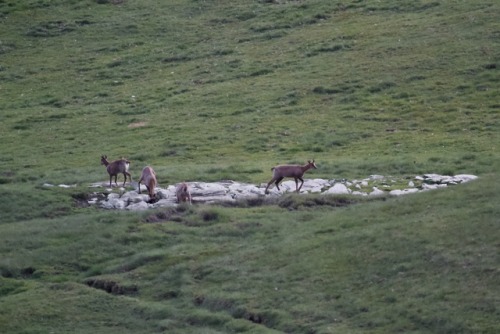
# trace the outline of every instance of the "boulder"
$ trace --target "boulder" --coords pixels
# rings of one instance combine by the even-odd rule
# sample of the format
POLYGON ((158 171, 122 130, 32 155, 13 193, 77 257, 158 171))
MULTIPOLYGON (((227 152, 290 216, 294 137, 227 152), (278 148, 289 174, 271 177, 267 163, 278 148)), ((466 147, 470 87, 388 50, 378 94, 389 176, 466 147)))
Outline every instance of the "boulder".
POLYGON ((350 191, 347 186, 341 183, 337 183, 332 187, 330 188, 323 193, 328 194, 338 194, 336 195, 343 194, 349 194, 351 193, 351 189, 350 191))
POLYGON ((384 191, 377 188, 378 187, 373 187, 373 191, 368 194, 371 196, 377 196, 384 195, 385 193, 384 191))
POLYGON ((137 203, 131 204, 126 207, 127 210, 134 211, 141 211, 146 210, 150 208, 150 206, 148 203, 144 202, 139 202, 137 203))
POLYGON ((400 189, 390 191, 389 194, 393 196, 399 196, 408 194, 415 193, 419 191, 419 189, 415 188, 407 188, 409 189, 405 189, 399 190, 400 189))
POLYGON ((193 182, 189 182, 188 185, 190 189, 191 195, 200 197, 203 196, 223 196, 228 192, 228 188, 224 184, 218 183, 193 182))

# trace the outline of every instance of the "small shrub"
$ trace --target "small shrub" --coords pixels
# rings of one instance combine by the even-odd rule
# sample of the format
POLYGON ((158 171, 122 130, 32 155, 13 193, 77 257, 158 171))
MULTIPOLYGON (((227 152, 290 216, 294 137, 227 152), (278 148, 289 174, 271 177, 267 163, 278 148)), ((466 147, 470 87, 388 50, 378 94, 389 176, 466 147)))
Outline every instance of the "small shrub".
POLYGON ((320 86, 316 87, 312 90, 312 92, 318 94, 333 94, 340 93, 341 91, 337 89, 327 88, 320 86))
POLYGON ((476 160, 477 156, 475 154, 471 153, 470 154, 466 154, 463 156, 462 157, 463 160, 466 160, 471 161, 476 160))
POLYGON ((260 69, 262 70, 258 70, 250 74, 251 77, 259 76, 268 74, 272 73, 272 70, 266 69, 260 69))
POLYGON ((382 82, 368 89, 369 92, 371 93, 375 93, 383 91, 393 87, 397 85, 393 82, 382 82))
POLYGON ((209 209, 205 209, 199 213, 204 222, 216 221, 219 219, 219 213, 215 210, 209 209))
POLYGON ((139 289, 136 285, 124 285, 114 281, 105 279, 99 279, 95 278, 95 279, 91 278, 86 280, 84 283, 91 287, 102 290, 108 293, 115 295, 133 295, 137 293, 139 289))

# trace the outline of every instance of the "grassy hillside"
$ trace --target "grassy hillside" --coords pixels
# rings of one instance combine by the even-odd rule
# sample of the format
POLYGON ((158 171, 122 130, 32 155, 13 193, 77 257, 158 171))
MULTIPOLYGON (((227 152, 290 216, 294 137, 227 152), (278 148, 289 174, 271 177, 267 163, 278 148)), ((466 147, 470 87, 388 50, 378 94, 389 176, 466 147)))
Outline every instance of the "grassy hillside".
POLYGON ((3 182, 33 180, 93 181, 103 173, 98 164, 101 153, 113 157, 126 156, 133 160, 137 175, 144 164, 154 164, 169 181, 232 177, 261 182, 272 164, 291 161, 301 162, 313 157, 322 165, 320 176, 335 177, 364 176, 369 173, 405 175, 431 171, 443 173, 483 173, 495 170, 498 165, 498 90, 499 32, 498 7, 495 1, 472 4, 445 2, 386 1, 375 5, 362 1, 277 1, 178 1, 160 5, 155 1, 126 1, 118 5, 110 1, 2 1, 1 121, 3 182), (66 174, 69 169, 84 175, 66 174))
POLYGON ((149 333, 153 332, 198 333, 252 332, 341 333, 497 333, 500 305, 498 243, 500 140, 499 116, 500 8, 496 1, 353 1, 99 0, 0 0, 0 333, 149 333), (124 156, 132 161, 132 176, 137 180, 143 165, 153 165, 163 185, 185 180, 211 181, 225 179, 258 183, 270 180, 270 167, 278 163, 302 163, 314 157, 319 167, 310 177, 337 179, 382 174, 404 179, 420 173, 475 174, 481 177, 471 184, 399 198, 367 199, 338 197, 286 196, 272 204, 261 200, 239 203, 237 207, 203 206, 138 213, 109 212, 77 205, 92 191, 87 184, 108 179, 99 161, 103 153, 112 159, 124 156), (73 189, 42 187, 45 182, 75 184, 73 189))
POLYGON ((348 201, 322 197, 288 196, 274 206, 254 206, 238 208, 212 206, 171 209, 140 214, 111 212, 83 213, 64 218, 31 220, 0 225, 2 238, 0 268, 0 322, 3 332, 14 333, 54 332, 59 333, 233 333, 237 332, 276 333, 385 333, 394 332, 417 333, 497 333, 499 328, 498 246, 499 186, 492 178, 486 178, 452 189, 429 192, 396 199, 379 200, 342 207, 348 201))

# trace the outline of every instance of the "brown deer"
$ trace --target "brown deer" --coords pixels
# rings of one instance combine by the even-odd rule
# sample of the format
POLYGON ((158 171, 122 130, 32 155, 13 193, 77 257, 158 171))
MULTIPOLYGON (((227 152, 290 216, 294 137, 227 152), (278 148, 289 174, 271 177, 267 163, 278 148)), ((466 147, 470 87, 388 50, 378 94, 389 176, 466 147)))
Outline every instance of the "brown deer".
POLYGON ((267 185, 266 190, 265 188, 265 193, 268 194, 268 189, 274 181, 274 183, 279 191, 279 183, 286 177, 294 178, 296 185, 296 193, 300 192, 300 190, 304 182, 303 178, 302 178, 305 172, 312 168, 316 169, 317 167, 315 164, 314 160, 311 161, 307 161, 309 162, 304 166, 300 165, 282 165, 276 166, 271 169, 273 172, 273 176, 271 180, 267 185), (298 185, 298 180, 302 181, 300 187, 298 185))
POLYGON ((176 194, 177 200, 179 204, 183 202, 190 202, 188 203, 192 204, 192 198, 190 193, 189 188, 187 184, 183 182, 183 183, 178 184, 176 188, 176 194))
POLYGON ((143 168, 142 172, 141 177, 138 183, 138 192, 140 195, 141 191, 140 186, 142 181, 144 183, 148 191, 150 201, 148 202, 153 203, 156 199, 155 188, 157 184, 156 174, 152 168, 148 166, 147 166, 143 168))
POLYGON ((131 183, 132 181, 131 174, 128 172, 129 168, 130 162, 123 157, 110 163, 107 159, 107 155, 103 155, 101 158, 101 164, 106 166, 106 169, 110 177, 110 187, 112 187, 112 177, 114 176, 115 180, 115 184, 117 187, 117 175, 121 173, 124 175, 124 181, 123 185, 124 187, 127 179, 127 174, 131 183))

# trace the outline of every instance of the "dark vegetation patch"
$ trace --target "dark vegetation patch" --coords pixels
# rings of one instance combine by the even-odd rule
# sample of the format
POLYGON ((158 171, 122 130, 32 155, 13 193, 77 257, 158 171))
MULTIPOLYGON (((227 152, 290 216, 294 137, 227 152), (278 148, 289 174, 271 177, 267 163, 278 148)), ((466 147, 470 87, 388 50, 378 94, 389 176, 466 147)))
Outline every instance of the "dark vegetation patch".
POLYGON ((205 222, 216 221, 219 219, 219 213, 216 211, 208 209, 207 209, 200 211, 200 216, 205 222))
POLYGON ((434 8, 440 5, 440 3, 436 1, 423 3, 419 1, 399 1, 389 2, 384 2, 376 3, 372 2, 368 2, 368 5, 360 5, 365 10, 371 12, 379 11, 398 12, 419 12, 434 8))
POLYGON ((192 59, 192 57, 187 55, 174 55, 172 56, 171 56, 163 58, 162 59, 161 61, 165 63, 172 63, 188 61, 192 59))
POLYGON ((362 85, 355 83, 343 83, 333 87, 331 87, 317 86, 312 89, 312 92, 316 94, 327 95, 337 94, 341 93, 350 94, 355 93, 355 92, 363 87, 362 85))
MULTIPOLYGON (((3 54, 15 49, 15 44, 11 43, 0 42, 0 54, 3 54)), ((0 71, 4 70, 3 69, 2 65, 1 67, 0 65, 0 71)))
POLYGON ((193 299, 193 305, 207 309, 212 312, 226 312, 236 319, 242 319, 270 328, 276 328, 280 321, 280 313, 273 311, 263 311, 251 310, 243 306, 239 305, 238 301, 228 298, 216 297, 204 295, 196 295, 193 299))
MULTIPOLYGON (((261 325, 271 329, 278 329, 281 325, 283 321, 281 312, 276 311, 272 310, 262 311, 252 310, 242 307, 238 307, 232 314, 233 317, 237 319, 244 319, 253 323, 261 325)), ((292 325, 292 326, 290 331, 284 331, 287 332, 315 333, 314 331, 297 328, 292 325)))
POLYGON ((306 57, 312 57, 322 53, 333 53, 341 51, 353 49, 354 45, 354 36, 341 36, 330 41, 321 43, 320 45, 311 48, 307 48, 306 57))
POLYGON ((187 226, 192 227, 199 227, 208 226, 217 223, 225 221, 225 218, 222 212, 215 206, 205 206, 197 210, 196 214, 191 215, 186 218, 182 223, 187 226))
POLYGON ((154 213, 148 216, 144 221, 147 223, 159 223, 171 221, 174 222, 183 222, 186 216, 192 213, 192 208, 187 208, 189 207, 182 205, 178 205, 180 206, 165 209, 154 213))
POLYGON ((26 279, 31 278, 34 274, 36 270, 34 267, 30 266, 22 268, 13 268, 6 266, 1 265, 3 266, 0 266, 0 276, 6 278, 22 278, 26 279))
POLYGON ((44 22, 30 28, 26 33, 27 36, 32 37, 53 37, 62 35, 73 31, 75 28, 74 24, 62 21, 51 21, 47 22, 44 22))
POLYGON ((8 279, 1 279, 0 277, 0 297, 20 293, 26 291, 27 287, 26 287, 24 282, 8 279))
POLYGON ((272 73, 272 70, 268 69, 259 69, 261 70, 257 70, 249 74, 251 78, 252 77, 258 76, 265 75, 272 73))
MULTIPOLYGON (((97 194, 90 195, 92 194, 81 192, 73 194, 70 196, 73 198, 75 206, 81 208, 89 207, 90 206, 89 201, 90 199, 95 197, 96 195, 97 194)), ((103 193, 100 199, 105 199, 105 195, 103 193)))
POLYGON ((127 285, 123 285, 115 281, 106 279, 91 278, 86 280, 85 279, 85 284, 93 288, 99 289, 111 294, 116 295, 134 295, 138 293, 139 289, 135 284, 127 285))
POLYGON ((314 196, 298 196, 293 194, 291 195, 285 195, 279 198, 278 203, 277 203, 279 207, 284 208, 291 210, 298 210, 302 209, 315 208, 319 206, 334 207, 345 207, 351 205, 357 204, 360 200, 356 198, 348 196, 330 196, 326 195, 314 196))
MULTIPOLYGON (((144 220, 145 223, 155 223, 174 222, 193 227, 207 226, 213 223, 227 221, 225 216, 218 207, 244 208, 275 205, 290 210, 307 210, 319 207, 328 207, 337 208, 357 204, 364 201, 375 200, 379 198, 374 198, 368 199, 345 195, 308 195, 286 194, 279 197, 262 196, 240 199, 236 201, 222 201, 216 204, 211 205, 207 204, 200 206, 180 205, 176 207, 169 207, 153 213, 147 216, 144 220)), ((242 229, 250 227, 255 227, 255 223, 250 224, 242 223, 235 226, 242 229)))
POLYGON ((377 93, 391 88, 396 86, 396 83, 392 82, 381 82, 369 88, 368 91, 371 93, 377 93))
POLYGON ((257 197, 244 198, 234 201, 226 201, 218 203, 218 205, 225 207, 247 208, 251 207, 255 207, 267 205, 276 205, 277 203, 277 198, 273 197, 259 196, 257 197))
POLYGON ((293 193, 291 194, 285 194, 280 197, 262 196, 240 199, 236 201, 218 203, 217 205, 224 207, 231 207, 244 208, 275 205, 291 210, 303 210, 318 207, 343 207, 377 199, 376 197, 367 199, 359 197, 344 195, 317 195, 313 194, 309 195, 300 195, 293 193))
POLYGON ((14 177, 16 174, 15 172, 11 171, 3 171, 5 172, 0 172, 0 184, 6 184, 12 182, 14 177))

